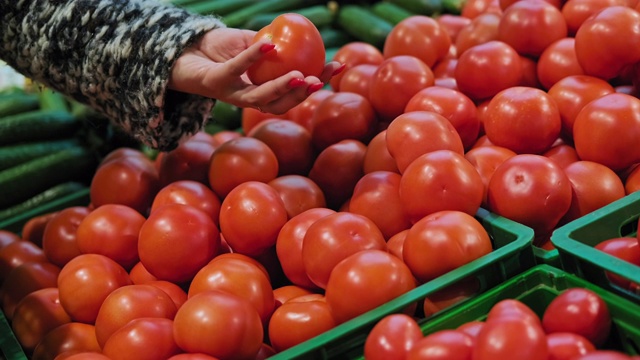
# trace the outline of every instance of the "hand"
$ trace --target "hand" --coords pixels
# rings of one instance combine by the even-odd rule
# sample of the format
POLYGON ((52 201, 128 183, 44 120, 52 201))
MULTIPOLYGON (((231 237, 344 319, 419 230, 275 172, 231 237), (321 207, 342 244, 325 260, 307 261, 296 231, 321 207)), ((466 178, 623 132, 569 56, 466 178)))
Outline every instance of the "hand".
POLYGON ((345 67, 341 64, 334 61, 327 63, 321 77, 309 76, 305 77, 300 71, 292 71, 280 77, 258 86, 251 83, 245 72, 250 66, 268 51, 274 51, 271 43, 264 39, 254 44, 252 42, 256 31, 228 28, 220 28, 209 31, 202 39, 184 52, 175 63, 168 86, 173 90, 200 95, 220 100, 239 107, 251 107, 267 113, 282 114, 303 101, 307 96, 320 88, 345 67))

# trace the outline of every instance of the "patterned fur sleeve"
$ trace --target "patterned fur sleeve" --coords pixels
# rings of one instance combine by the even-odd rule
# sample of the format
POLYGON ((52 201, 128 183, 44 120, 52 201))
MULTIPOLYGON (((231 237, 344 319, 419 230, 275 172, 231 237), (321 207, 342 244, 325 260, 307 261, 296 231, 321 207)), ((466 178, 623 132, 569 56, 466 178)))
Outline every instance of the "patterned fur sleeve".
POLYGON ((182 51, 209 30, 225 26, 216 18, 192 14, 173 6, 147 0, 0 0, 0 58, 25 75, 99 110, 141 142, 158 149, 166 151, 175 148, 181 140, 201 129, 208 119, 214 100, 168 90, 167 85, 171 67, 182 51))

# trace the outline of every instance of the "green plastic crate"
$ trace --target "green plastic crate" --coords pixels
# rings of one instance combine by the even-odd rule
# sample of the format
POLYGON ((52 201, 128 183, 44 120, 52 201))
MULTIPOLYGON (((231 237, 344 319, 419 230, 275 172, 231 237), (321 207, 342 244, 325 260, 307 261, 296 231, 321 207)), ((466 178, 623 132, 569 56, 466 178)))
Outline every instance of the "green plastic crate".
MULTIPOLYGON (((338 326, 305 342, 270 357, 271 360, 288 359, 353 359, 361 356, 364 343, 367 335, 373 326, 381 319, 388 314, 401 312, 405 307, 449 286, 474 276, 479 281, 480 285, 479 293, 494 287, 508 279, 534 266, 535 261, 532 249, 532 243, 534 235, 533 229, 480 208, 476 215, 491 236, 494 248, 493 252, 431 281, 427 282, 391 301, 338 326)), ((471 299, 468 299, 458 304, 463 304, 471 299)))
POLYGON ((607 278, 606 273, 610 272, 626 278, 631 281, 640 284, 640 267, 605 253, 594 248, 600 242, 611 238, 629 236, 636 236, 638 223, 640 215, 640 192, 635 192, 565 225, 554 231, 550 239, 559 252, 563 269, 587 280, 601 287, 640 303, 640 295, 614 285, 607 278))
POLYGON ((533 252, 536 259, 536 264, 545 264, 553 266, 558 268, 562 268, 560 257, 559 253, 557 249, 547 250, 534 246, 533 248, 533 252))

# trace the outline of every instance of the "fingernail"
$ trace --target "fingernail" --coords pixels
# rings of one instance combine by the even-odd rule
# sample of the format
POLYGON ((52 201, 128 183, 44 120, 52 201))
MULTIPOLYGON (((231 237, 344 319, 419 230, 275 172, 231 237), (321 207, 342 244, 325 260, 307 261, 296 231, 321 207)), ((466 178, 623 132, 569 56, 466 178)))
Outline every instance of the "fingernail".
POLYGON ((266 53, 274 49, 275 48, 275 44, 264 44, 260 46, 260 50, 262 53, 266 53))
POLYGON ((291 88, 296 88, 301 86, 305 84, 305 83, 304 79, 296 78, 292 78, 288 83, 288 87, 291 88))
POLYGON ((324 83, 320 82, 321 83, 317 83, 310 85, 307 89, 307 94, 311 94, 321 89, 324 85, 324 83))
POLYGON ((334 71, 332 75, 334 76, 339 74, 340 73, 345 69, 346 65, 347 64, 342 64, 341 66, 334 71))

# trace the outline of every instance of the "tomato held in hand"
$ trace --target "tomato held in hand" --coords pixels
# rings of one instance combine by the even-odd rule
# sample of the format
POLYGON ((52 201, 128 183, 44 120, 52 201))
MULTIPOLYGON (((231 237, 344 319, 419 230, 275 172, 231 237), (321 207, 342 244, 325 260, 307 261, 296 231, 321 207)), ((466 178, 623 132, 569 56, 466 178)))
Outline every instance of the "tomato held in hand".
POLYGON ((312 22, 301 14, 287 13, 278 16, 268 25, 257 32, 254 38, 254 43, 266 37, 275 45, 275 49, 264 55, 248 69, 247 74, 253 83, 259 85, 295 70, 301 71, 306 76, 320 76, 324 68, 325 60, 325 50, 322 38, 318 30, 312 22))

